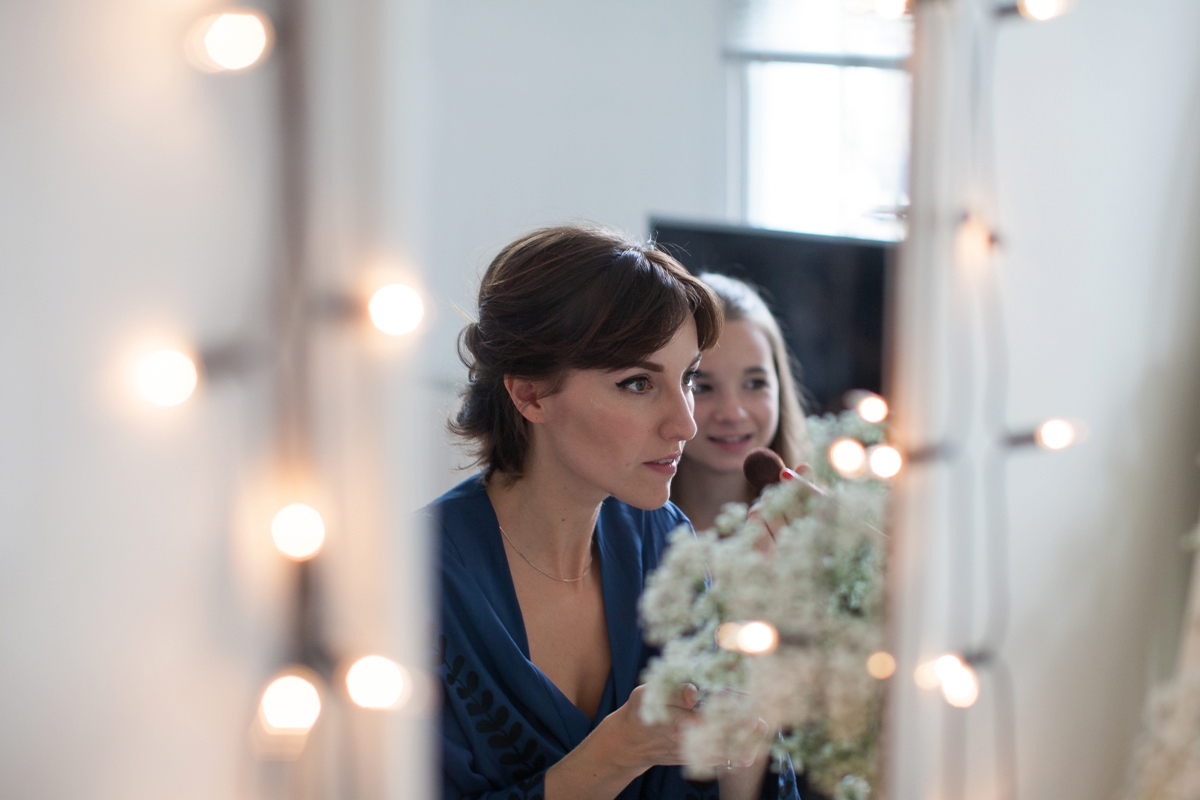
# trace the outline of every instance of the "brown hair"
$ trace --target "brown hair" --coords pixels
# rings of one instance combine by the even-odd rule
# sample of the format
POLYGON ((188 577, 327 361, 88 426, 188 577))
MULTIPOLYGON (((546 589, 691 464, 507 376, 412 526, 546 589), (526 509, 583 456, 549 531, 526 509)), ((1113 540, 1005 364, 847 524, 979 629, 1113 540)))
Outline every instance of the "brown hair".
POLYGON ((725 321, 747 321, 757 326, 768 339, 779 384, 779 419, 777 431, 769 447, 780 456, 788 467, 794 467, 809 457, 808 439, 804 415, 792 369, 792 359, 789 354, 778 322, 754 287, 742 280, 715 273, 703 273, 699 277, 714 293, 721 303, 725 321))
POLYGON ((567 225, 532 231, 509 244, 492 260, 481 281, 478 298, 478 320, 466 326, 459 337, 459 355, 468 369, 468 383, 462 394, 462 405, 450 430, 474 443, 476 463, 484 465, 485 480, 498 472, 519 476, 523 470, 529 443, 528 423, 514 405, 504 385, 505 376, 554 381, 572 369, 620 369, 636 365, 668 343, 690 315, 695 321, 700 350, 708 349, 718 340, 722 325, 721 304, 709 288, 652 243, 639 242, 615 230, 592 225, 567 225))

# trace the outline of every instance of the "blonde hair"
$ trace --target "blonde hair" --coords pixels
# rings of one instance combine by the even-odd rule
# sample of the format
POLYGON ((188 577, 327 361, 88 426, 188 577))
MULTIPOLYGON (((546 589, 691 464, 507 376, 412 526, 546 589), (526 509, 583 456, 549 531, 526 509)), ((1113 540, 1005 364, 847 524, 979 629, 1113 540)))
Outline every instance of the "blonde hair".
POLYGON ((781 457, 787 466, 793 467, 809 458, 809 447, 804 414, 791 366, 792 362, 778 322, 754 287, 738 279, 715 273, 702 273, 698 278, 711 289, 720 302, 726 322, 745 321, 752 323, 762 331, 769 342, 779 385, 779 417, 777 431, 769 447, 781 457))

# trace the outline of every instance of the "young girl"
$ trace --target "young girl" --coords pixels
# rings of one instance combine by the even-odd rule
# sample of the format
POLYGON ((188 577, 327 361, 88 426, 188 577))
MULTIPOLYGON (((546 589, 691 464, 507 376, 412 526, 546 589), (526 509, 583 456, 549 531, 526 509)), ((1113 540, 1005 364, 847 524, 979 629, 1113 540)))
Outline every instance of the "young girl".
POLYGON ((699 278, 717 295, 722 307, 726 324, 715 346, 704 353, 703 363, 696 375, 694 416, 699 433, 686 446, 672 490, 672 501, 685 513, 697 531, 711 527, 722 505, 732 501, 753 502, 753 490, 741 470, 746 455, 757 447, 769 447, 781 456, 785 464, 793 468, 805 459, 805 424, 782 335, 777 321, 754 289, 740 280, 708 272, 699 278))
POLYGON ((640 637, 637 606, 646 576, 659 564, 669 532, 687 520, 667 499, 686 442, 694 436, 692 388, 701 356, 720 336, 722 316, 716 296, 668 255, 606 229, 572 226, 535 231, 510 244, 492 261, 479 288, 478 321, 466 327, 460 345, 470 376, 455 430, 474 444, 484 470, 431 504, 441 548, 442 611, 439 650, 444 696, 442 715, 444 798, 576 800, 722 798, 733 800, 779 796, 796 798, 793 772, 767 773, 765 754, 746 766, 726 762, 718 783, 692 784, 679 770, 681 734, 699 699, 693 686, 679 693, 670 724, 644 725, 639 717, 639 676, 651 653, 640 637))

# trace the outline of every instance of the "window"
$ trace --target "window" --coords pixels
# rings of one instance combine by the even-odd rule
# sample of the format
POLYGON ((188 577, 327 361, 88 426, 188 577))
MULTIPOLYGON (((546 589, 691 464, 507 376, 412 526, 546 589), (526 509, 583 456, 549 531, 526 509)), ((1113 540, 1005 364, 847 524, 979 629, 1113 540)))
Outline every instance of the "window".
POLYGON ((794 231, 893 241, 903 238, 907 191, 910 79, 904 63, 911 50, 911 22, 909 18, 885 19, 875 9, 896 5, 888 0, 864 3, 851 0, 729 0, 729 39, 727 53, 734 74, 732 106, 736 119, 733 154, 733 185, 738 188, 734 213, 752 225, 794 231))

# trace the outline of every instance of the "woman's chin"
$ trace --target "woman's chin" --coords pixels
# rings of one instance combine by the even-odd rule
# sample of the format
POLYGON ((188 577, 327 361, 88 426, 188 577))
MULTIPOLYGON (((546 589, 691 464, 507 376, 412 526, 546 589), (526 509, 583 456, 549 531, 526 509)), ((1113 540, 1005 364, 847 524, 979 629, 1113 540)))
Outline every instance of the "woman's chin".
POLYGON ((636 487, 630 487, 628 491, 612 492, 613 496, 628 505, 647 511, 655 510, 664 506, 670 498, 670 482, 666 481, 661 487, 649 484, 636 487))

